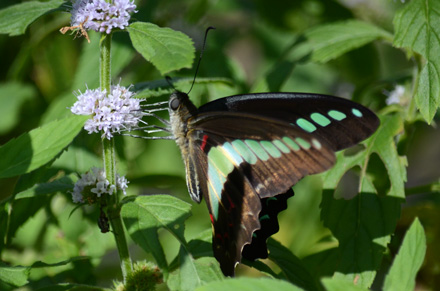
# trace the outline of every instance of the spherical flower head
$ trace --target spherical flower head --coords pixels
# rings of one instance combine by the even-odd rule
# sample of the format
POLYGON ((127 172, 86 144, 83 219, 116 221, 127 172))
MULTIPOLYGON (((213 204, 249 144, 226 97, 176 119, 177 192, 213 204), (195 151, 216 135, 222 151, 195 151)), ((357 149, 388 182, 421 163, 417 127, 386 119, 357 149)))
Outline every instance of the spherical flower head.
POLYGON ((139 122, 143 115, 140 103, 145 99, 132 98, 135 94, 126 88, 119 85, 115 85, 111 87, 111 93, 106 97, 106 90, 102 91, 98 89, 91 90, 87 89, 84 93, 80 93, 77 97, 78 100, 71 108, 72 113, 79 115, 90 115, 93 117, 87 121, 84 128, 90 133, 102 131, 102 138, 111 139, 115 133, 121 133, 121 131, 128 131, 137 128, 139 122))
POLYGON ((81 175, 80 179, 75 183, 74 188, 72 192, 72 199, 74 203, 83 203, 87 201, 90 205, 91 204, 95 203, 98 198, 105 194, 111 195, 117 190, 122 190, 125 196, 128 182, 126 178, 123 175, 122 177, 117 174, 116 181, 116 185, 111 185, 109 181, 106 179, 106 175, 104 170, 100 168, 94 167, 91 170, 81 175))
POLYGON ((73 0, 73 5, 71 13, 71 25, 74 27, 82 25, 86 29, 91 29, 100 32, 111 33, 112 29, 116 28, 123 29, 129 24, 130 14, 132 12, 136 13, 136 5, 134 4, 134 0, 113 0, 113 3, 109 3, 104 0, 73 0))

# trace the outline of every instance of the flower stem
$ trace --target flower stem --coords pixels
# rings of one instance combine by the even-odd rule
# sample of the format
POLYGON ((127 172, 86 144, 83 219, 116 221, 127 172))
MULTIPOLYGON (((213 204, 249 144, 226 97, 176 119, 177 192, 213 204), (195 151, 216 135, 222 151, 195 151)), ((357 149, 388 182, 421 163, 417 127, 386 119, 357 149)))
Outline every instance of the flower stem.
MULTIPOLYGON (((113 233, 116 243, 120 259, 121 269, 124 281, 125 283, 127 275, 132 271, 132 264, 125 235, 125 232, 120 214, 120 206, 119 202, 118 191, 114 191, 113 195, 109 196, 104 206, 106 206, 107 217, 109 218, 113 233)), ((112 35, 103 33, 100 40, 100 86, 101 90, 106 91, 107 95, 110 93, 111 85, 111 41, 112 35)), ((109 139, 103 138, 102 141, 104 167, 107 179, 111 185, 116 185, 116 160, 114 139, 109 139)))

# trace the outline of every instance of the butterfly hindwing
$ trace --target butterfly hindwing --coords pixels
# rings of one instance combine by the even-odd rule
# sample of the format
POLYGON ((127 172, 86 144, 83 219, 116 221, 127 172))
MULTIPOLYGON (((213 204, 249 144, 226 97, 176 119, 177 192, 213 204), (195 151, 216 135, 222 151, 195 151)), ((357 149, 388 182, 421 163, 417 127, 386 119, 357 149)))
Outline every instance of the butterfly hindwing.
POLYGON ((224 273, 233 276, 235 264, 241 261, 243 248, 250 244, 245 254, 248 259, 267 258, 266 239, 278 230, 277 213, 286 208, 286 199, 294 194, 289 188, 306 175, 321 172, 332 166, 334 162, 334 152, 326 145, 321 143, 310 134, 287 123, 258 116, 233 113, 224 113, 220 115, 203 114, 188 122, 191 155, 195 158, 200 191, 205 199, 209 209, 213 226, 213 252, 219 262, 224 273), (270 204, 275 207, 271 210, 266 207, 270 204), (279 198, 269 199, 278 194, 279 198), (260 225, 267 225, 263 229, 260 225))

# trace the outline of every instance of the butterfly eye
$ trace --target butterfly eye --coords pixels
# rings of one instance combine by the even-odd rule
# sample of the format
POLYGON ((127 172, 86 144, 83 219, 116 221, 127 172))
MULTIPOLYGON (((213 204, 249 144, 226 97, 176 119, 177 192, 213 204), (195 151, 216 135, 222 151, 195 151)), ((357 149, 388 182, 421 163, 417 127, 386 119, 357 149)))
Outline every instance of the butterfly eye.
POLYGON ((173 111, 177 110, 180 105, 180 102, 178 98, 176 98, 172 99, 169 103, 170 110, 171 108, 173 111))

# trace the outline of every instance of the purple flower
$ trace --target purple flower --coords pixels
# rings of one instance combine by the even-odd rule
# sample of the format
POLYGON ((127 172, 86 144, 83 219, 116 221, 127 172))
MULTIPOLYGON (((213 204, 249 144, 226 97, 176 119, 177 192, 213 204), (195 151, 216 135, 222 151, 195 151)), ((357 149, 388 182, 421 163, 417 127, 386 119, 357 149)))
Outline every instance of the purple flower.
POLYGON ((132 98, 134 94, 126 88, 119 85, 112 85, 110 94, 106 97, 106 90, 102 91, 98 89, 92 90, 88 89, 83 93, 79 92, 78 100, 71 108, 72 113, 79 115, 92 115, 91 119, 87 120, 84 129, 90 133, 102 131, 102 138, 112 139, 114 133, 119 133, 122 131, 129 131, 136 128, 143 115, 140 104, 143 99, 132 98))
POLYGON ((86 29, 90 29, 99 32, 105 32, 109 35, 114 28, 124 29, 127 26, 132 12, 136 13, 136 5, 134 4, 134 0, 114 0, 113 3, 108 3, 104 0, 77 0, 73 2, 73 6, 71 12, 71 26, 76 27, 81 25, 86 29))
POLYGON ((81 175, 80 179, 75 183, 74 188, 72 192, 72 199, 74 203, 83 203, 87 201, 91 204, 96 201, 96 197, 100 197, 104 194, 112 195, 116 190, 122 190, 125 196, 128 182, 124 175, 122 177, 117 174, 116 179, 116 185, 110 185, 109 181, 106 179, 105 170, 95 167, 94 166, 91 170, 81 175))

